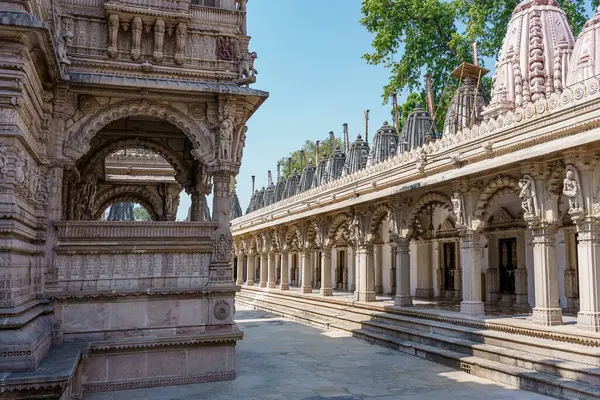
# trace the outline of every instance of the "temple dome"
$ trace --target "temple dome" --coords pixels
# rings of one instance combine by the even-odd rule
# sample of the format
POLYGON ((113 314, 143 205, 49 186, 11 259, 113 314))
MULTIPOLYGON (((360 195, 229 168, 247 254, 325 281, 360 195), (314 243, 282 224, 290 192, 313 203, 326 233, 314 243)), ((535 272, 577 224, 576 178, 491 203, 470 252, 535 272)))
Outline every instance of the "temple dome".
POLYGON ((286 181, 284 193, 283 198, 288 198, 293 196, 298 192, 300 177, 300 175, 297 170, 294 170, 288 177, 287 181, 286 181))
POLYGON ((369 147, 368 143, 363 140, 360 134, 357 137, 356 141, 351 144, 350 149, 348 153, 342 174, 342 176, 348 175, 353 173, 365 167, 366 165, 369 152, 369 147))
POLYGON ((310 163, 303 170, 300 178, 298 192, 302 192, 310 189, 312 185, 314 176, 316 171, 316 167, 310 163))
POLYGON ((486 117, 496 115, 503 111, 512 109, 561 91, 565 83, 569 57, 574 45, 574 37, 565 13, 559 6, 556 0, 527 0, 517 5, 512 15, 498 58, 493 83, 491 102, 485 113, 486 117))
POLYGON ((319 161, 313 179, 311 187, 313 188, 321 185, 327 181, 326 171, 326 167, 328 162, 328 158, 326 157, 322 157, 319 161))
POLYGON ((477 86, 475 81, 472 77, 467 76, 455 93, 448 108, 444 124, 443 135, 453 134, 480 122, 483 120, 483 113, 484 107, 489 103, 482 88, 477 86))
POLYGON ((373 165, 379 163, 396 154, 398 145, 398 137, 395 128, 387 123, 389 122, 384 122, 383 126, 378 130, 373 139, 367 161, 367 166, 373 165))
POLYGON ((335 151, 333 155, 329 158, 327 164, 324 179, 321 183, 322 184, 335 180, 341 176, 344 166, 346 159, 346 154, 338 147, 335 151))
POLYGON ((398 147, 398 153, 412 150, 423 145, 427 140, 436 138, 436 133, 433 119, 427 111, 422 108, 420 104, 417 104, 414 110, 409 114, 402 128, 402 132, 399 146, 398 147))
POLYGON ((600 74, 600 5, 595 15, 584 26, 576 41, 570 61, 567 76, 566 85, 569 86, 600 74))

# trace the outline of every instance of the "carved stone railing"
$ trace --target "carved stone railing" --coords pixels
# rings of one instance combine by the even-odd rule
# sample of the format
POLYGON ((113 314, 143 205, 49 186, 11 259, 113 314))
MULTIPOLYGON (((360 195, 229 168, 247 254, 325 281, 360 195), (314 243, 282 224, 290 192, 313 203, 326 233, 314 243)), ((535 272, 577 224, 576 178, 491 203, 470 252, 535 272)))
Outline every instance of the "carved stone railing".
MULTIPOLYGON (((339 210, 362 201, 371 201, 429 184, 437 183, 466 174, 469 169, 464 167, 490 158, 510 155, 517 151, 587 130, 600 125, 600 104, 599 81, 596 77, 566 88, 560 93, 553 93, 548 99, 544 98, 453 134, 449 134, 415 149, 392 157, 384 161, 278 202, 243 216, 232 221, 232 234, 240 235, 304 217, 307 213, 316 214, 339 210)), ((506 157, 497 162, 505 165, 516 162, 515 157, 506 157)), ((599 140, 589 134, 585 141, 599 140)), ((547 148, 547 152, 562 150, 547 148)), ((522 158, 533 155, 527 152, 522 158)))
POLYGON ((212 234, 219 224, 216 222, 127 222, 105 221, 61 221, 55 223, 58 233, 59 242, 67 241, 90 240, 107 239, 114 240, 119 239, 182 240, 191 239, 195 240, 210 239, 212 234))
POLYGON ((62 221, 54 223, 58 233, 58 244, 55 248, 54 266, 48 272, 46 277, 48 297, 53 298, 63 297, 116 296, 131 294, 162 294, 204 291, 209 281, 209 270, 213 247, 211 238, 219 223, 212 222, 160 222, 62 221))
POLYGON ((190 9, 192 16, 191 24, 193 28, 195 26, 193 25, 217 27, 227 27, 231 29, 237 29, 240 25, 244 16, 244 12, 216 8, 191 5, 190 9))

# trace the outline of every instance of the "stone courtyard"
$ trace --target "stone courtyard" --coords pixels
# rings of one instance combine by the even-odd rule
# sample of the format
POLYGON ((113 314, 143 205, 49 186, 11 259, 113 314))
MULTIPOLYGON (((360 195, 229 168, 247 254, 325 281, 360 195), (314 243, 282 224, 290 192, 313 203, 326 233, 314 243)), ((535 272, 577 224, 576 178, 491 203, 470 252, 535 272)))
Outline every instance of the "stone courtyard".
POLYGON ((275 400, 326 399, 349 400, 367 399, 380 400, 407 399, 542 399, 546 397, 473 376, 429 361, 410 356, 353 338, 344 333, 322 330, 297 323, 285 318, 276 317, 244 306, 236 310, 236 321, 244 332, 244 340, 238 343, 236 351, 238 378, 234 381, 154 388, 105 393, 97 393, 84 396, 84 400, 135 400, 200 399, 221 400, 238 399, 275 400))

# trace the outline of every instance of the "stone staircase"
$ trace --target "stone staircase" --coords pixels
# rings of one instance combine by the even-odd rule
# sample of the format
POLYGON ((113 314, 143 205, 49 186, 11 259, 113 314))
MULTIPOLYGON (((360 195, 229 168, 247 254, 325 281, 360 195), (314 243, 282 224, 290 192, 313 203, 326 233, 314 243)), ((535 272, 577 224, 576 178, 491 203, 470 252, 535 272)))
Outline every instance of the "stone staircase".
POLYGON ((289 292, 285 293, 244 287, 236 296, 236 302, 242 304, 303 323, 323 328, 349 332, 355 337, 436 362, 477 376, 553 397, 564 399, 600 399, 600 337, 571 335, 542 329, 531 329, 489 324, 473 319, 454 320, 412 310, 353 303, 337 299, 312 298, 289 292))

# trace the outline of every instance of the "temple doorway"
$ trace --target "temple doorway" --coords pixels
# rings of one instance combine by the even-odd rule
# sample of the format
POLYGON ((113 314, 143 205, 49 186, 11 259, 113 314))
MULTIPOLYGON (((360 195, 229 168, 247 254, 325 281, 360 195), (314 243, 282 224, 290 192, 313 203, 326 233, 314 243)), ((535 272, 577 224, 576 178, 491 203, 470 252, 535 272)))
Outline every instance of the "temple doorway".
POLYGON ((511 238, 505 238, 499 239, 498 246, 499 256, 498 258, 499 262, 498 269, 499 267, 500 287, 500 293, 505 294, 515 294, 515 271, 517 268, 517 240, 516 236, 511 238))

